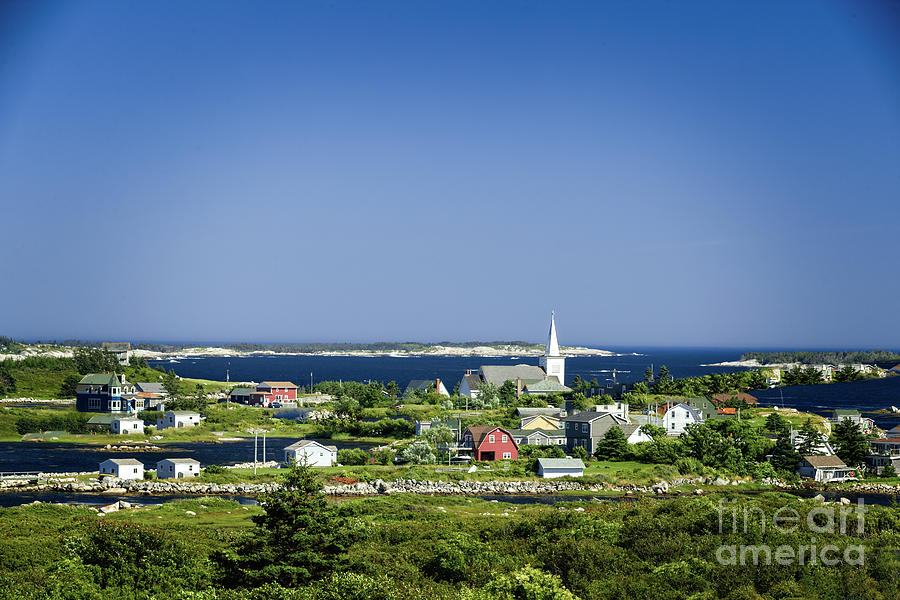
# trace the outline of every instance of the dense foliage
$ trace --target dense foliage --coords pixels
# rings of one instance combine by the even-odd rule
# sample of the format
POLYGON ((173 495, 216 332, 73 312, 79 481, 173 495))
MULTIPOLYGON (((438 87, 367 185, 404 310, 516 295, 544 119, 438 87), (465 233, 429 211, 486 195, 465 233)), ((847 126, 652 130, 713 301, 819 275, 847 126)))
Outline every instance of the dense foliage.
POLYGON ((856 363, 871 364, 882 362, 900 361, 900 354, 884 350, 874 350, 870 351, 796 351, 774 352, 749 352, 741 355, 740 361, 755 360, 763 365, 772 364, 778 364, 799 363, 805 365, 828 364, 841 364, 856 363))
POLYGON ((822 506, 783 494, 767 493, 748 497, 732 494, 634 502, 574 502, 556 506, 505 506, 464 498, 432 498, 403 495, 349 501, 331 505, 314 492, 316 483, 300 480, 288 497, 267 499, 267 510, 249 528, 238 503, 208 498, 152 509, 109 515, 101 521, 82 508, 43 505, 0 510, 0 598, 27 600, 172 598, 176 600, 579 600, 685 600, 841 600, 845 599, 888 600, 900 597, 900 566, 894 554, 900 528, 900 509, 869 506, 864 531, 812 533, 805 525, 811 510, 822 506), (865 545, 865 560, 861 566, 790 561, 786 564, 722 564, 716 554, 723 546, 749 544, 773 548, 814 544, 819 547, 865 545), (771 517, 783 508, 797 511, 801 527, 791 534, 773 528, 771 517))

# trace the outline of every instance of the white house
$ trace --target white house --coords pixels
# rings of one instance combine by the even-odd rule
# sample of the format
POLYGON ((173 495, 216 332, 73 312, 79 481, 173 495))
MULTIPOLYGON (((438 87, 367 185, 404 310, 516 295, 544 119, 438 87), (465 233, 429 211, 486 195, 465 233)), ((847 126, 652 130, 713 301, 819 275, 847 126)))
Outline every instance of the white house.
POLYGON ((284 458, 285 465, 294 462, 301 463, 311 467, 330 467, 337 463, 337 448, 334 446, 326 446, 313 440, 301 440, 284 448, 285 453, 284 458))
POLYGON ((641 442, 648 442, 654 440, 650 436, 641 431, 641 426, 634 424, 625 424, 619 426, 625 437, 628 444, 635 444, 641 442))
POLYGON ((157 420, 157 429, 161 430, 169 428, 182 428, 195 426, 200 423, 201 417, 199 413, 188 411, 167 411, 162 418, 157 420))
POLYGON ((803 456, 797 471, 801 477, 809 477, 819 482, 842 481, 855 478, 855 471, 849 467, 837 456, 803 456))
POLYGON ((566 476, 575 477, 583 477, 584 465, 580 459, 570 458, 539 458, 537 461, 537 472, 539 477, 546 478, 557 478, 566 476))
POLYGON ((143 420, 133 417, 123 417, 114 419, 110 424, 110 431, 114 434, 144 434, 144 424, 143 420))
POLYGON ((184 458, 173 458, 171 459, 165 459, 158 461, 156 467, 157 477, 161 479, 172 478, 184 478, 196 476, 200 471, 200 462, 194 459, 184 458))
POLYGON ((699 411, 685 404, 681 403, 668 409, 663 417, 663 426, 666 431, 667 435, 679 435, 684 432, 688 425, 702 423, 704 420, 699 411))
POLYGON ((144 464, 135 459, 109 459, 99 464, 99 469, 100 475, 107 475, 124 479, 143 479, 144 475, 144 464))
POLYGON ((620 417, 626 421, 630 421, 629 414, 629 404, 625 402, 614 402, 616 403, 597 405, 594 410, 597 412, 607 412, 616 416, 620 417))

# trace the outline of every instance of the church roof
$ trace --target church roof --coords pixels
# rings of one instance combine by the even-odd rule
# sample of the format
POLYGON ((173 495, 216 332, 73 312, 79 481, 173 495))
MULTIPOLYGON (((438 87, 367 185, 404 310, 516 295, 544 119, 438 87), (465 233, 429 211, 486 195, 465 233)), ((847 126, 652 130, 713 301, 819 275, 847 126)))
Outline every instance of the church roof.
POLYGON ((544 380, 545 376, 544 370, 540 367, 534 365, 521 364, 517 365, 486 365, 479 367, 483 380, 495 386, 499 387, 508 380, 514 382, 518 379, 522 380, 523 385, 544 380))
POLYGON ((543 380, 534 383, 530 383, 525 386, 527 393, 568 393, 572 391, 571 389, 564 385, 560 384, 555 377, 549 377, 543 380))

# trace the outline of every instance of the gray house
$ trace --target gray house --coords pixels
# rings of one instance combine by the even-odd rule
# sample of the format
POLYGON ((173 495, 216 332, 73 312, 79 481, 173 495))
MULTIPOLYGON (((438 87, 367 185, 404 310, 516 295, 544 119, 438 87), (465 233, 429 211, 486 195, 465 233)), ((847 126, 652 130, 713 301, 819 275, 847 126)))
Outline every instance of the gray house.
POLYGON ((566 446, 569 453, 577 447, 583 447, 590 455, 597 449, 597 443, 605 437, 607 431, 614 426, 628 425, 628 421, 618 416, 606 412, 584 411, 562 419, 566 436, 566 446))

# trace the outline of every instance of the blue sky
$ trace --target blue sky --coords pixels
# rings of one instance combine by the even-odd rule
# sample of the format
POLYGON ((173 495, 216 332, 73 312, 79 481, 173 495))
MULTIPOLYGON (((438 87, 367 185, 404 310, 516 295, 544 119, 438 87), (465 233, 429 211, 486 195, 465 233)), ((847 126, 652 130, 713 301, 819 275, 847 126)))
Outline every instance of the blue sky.
POLYGON ((848 347, 898 346, 900 215, 900 4, 893 2, 716 2, 687 2, 9 2, 0 7, 0 333, 23 338, 260 341, 543 339, 550 310, 557 309, 561 343, 605 345, 848 347))

